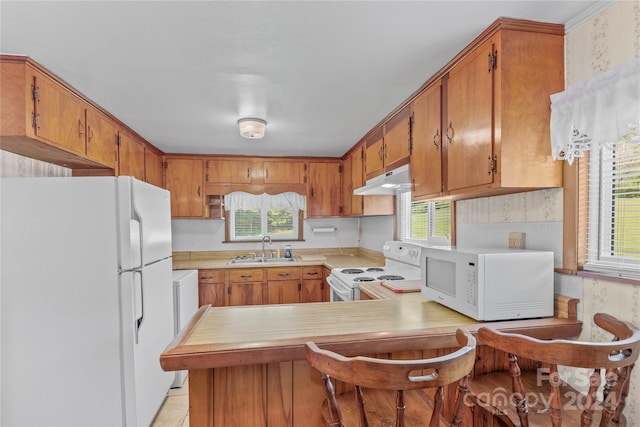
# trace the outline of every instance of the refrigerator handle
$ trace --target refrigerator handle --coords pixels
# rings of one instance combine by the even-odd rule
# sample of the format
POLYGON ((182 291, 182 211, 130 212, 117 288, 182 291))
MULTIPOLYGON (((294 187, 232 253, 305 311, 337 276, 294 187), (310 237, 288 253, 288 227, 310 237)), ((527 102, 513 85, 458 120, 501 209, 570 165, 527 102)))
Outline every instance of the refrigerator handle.
POLYGON ((132 210, 131 229, 135 230, 132 236, 132 244, 134 248, 138 249, 139 253, 139 263, 138 268, 142 268, 145 263, 144 253, 144 220, 137 203, 137 199, 133 196, 131 203, 132 210))
POLYGON ((139 341, 139 331, 144 318, 144 295, 142 281, 142 271, 134 271, 134 319, 135 339, 136 345, 139 341))

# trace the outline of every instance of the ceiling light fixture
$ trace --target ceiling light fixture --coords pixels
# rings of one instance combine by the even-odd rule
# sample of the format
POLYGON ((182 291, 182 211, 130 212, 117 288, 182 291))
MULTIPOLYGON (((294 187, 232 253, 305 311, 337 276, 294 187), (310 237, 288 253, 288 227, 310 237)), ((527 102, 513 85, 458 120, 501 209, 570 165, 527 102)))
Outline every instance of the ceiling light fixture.
POLYGON ((264 137, 267 122, 265 120, 254 118, 245 118, 238 120, 238 123, 241 136, 250 139, 258 139, 264 137))

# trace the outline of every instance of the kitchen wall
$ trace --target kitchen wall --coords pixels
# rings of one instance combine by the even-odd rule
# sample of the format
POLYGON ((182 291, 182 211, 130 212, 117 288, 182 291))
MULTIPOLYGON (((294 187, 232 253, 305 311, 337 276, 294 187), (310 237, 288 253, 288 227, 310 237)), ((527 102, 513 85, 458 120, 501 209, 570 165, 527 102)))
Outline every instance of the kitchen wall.
MULTIPOLYGON (((566 60, 566 80, 568 86, 593 76, 600 74, 633 57, 640 57, 640 2, 624 0, 620 0, 611 6, 582 21, 577 20, 575 25, 567 28, 567 34, 565 40, 566 60)), ((585 340, 602 339, 602 333, 595 329, 591 320, 596 312, 609 312, 640 327, 640 286, 592 278, 579 278, 560 275, 560 282, 564 284, 571 281, 579 283, 582 287, 583 299, 579 307, 584 321, 583 330, 580 338, 585 340)), ((631 379, 631 388, 627 402, 625 413, 630 426, 640 426, 640 369, 635 369, 631 379)))
POLYGON ((0 150, 0 177, 64 177, 71 176, 71 169, 33 159, 15 154, 7 151, 0 150))
MULTIPOLYGON (((261 244, 256 242, 250 243, 223 243, 225 236, 225 220, 172 220, 173 251, 209 251, 232 250, 245 250, 254 252, 260 248, 261 244)), ((357 218, 329 218, 325 219, 304 219, 304 242, 285 242, 291 244, 295 256, 295 249, 306 248, 346 248, 359 246, 359 227, 357 218), (312 228, 322 228, 325 227, 335 227, 337 231, 326 233, 314 233, 312 228)), ((285 243, 274 242, 271 249, 284 249, 285 243)), ((381 250, 381 246, 376 250, 381 250)))

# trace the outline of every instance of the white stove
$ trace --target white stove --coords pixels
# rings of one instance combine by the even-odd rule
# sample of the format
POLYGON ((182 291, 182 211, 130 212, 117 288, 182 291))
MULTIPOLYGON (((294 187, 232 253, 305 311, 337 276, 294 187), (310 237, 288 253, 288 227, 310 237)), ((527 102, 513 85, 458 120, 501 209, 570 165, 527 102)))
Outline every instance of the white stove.
POLYGON ((422 249, 420 245, 397 241, 387 241, 383 247, 383 253, 385 257, 385 265, 381 267, 367 267, 335 268, 331 270, 331 274, 326 278, 331 290, 331 301, 351 301, 360 299, 359 283, 379 283, 383 281, 402 280, 415 280, 421 277, 420 261, 422 249))

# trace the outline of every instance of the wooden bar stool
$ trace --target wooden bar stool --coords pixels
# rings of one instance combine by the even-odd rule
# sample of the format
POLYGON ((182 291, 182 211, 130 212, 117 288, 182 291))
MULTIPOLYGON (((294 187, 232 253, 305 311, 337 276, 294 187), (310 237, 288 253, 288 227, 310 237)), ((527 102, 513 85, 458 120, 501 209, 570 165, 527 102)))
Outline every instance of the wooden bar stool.
POLYGON ((477 338, 484 344, 507 353, 509 371, 479 375, 469 381, 469 400, 491 412, 508 426, 591 426, 594 421, 600 426, 626 426, 626 419, 622 414, 629 389, 630 374, 640 352, 640 331, 634 325, 619 320, 607 314, 598 313, 593 317, 596 325, 613 335, 613 342, 588 342, 561 340, 540 340, 517 334, 503 333, 490 328, 480 327, 477 338), (560 379, 557 365, 579 368, 594 369, 590 375, 575 376, 585 384, 575 384, 587 392, 582 394, 560 379), (518 356, 538 362, 536 370, 523 371, 518 363, 518 356), (605 374, 605 381, 601 381, 601 373, 605 374))
POLYGON ((461 415, 466 394, 466 383, 475 361, 475 339, 469 332, 459 329, 456 333, 456 339, 461 348, 450 354, 434 358, 414 360, 392 360, 367 357, 345 357, 331 351, 320 349, 314 342, 307 342, 305 350, 307 359, 313 367, 319 370, 322 376, 326 397, 322 405, 322 413, 326 424, 330 426, 365 427, 372 426, 391 426, 394 421, 397 427, 405 427, 405 421, 415 420, 414 424, 407 423, 406 425, 427 426, 425 407, 430 404, 433 406, 429 427, 446 425, 442 419, 444 386, 459 381, 451 425, 459 426, 462 421, 461 415), (331 378, 355 385, 355 395, 353 392, 336 395, 331 378), (427 388, 437 388, 433 399, 423 391, 427 388))

